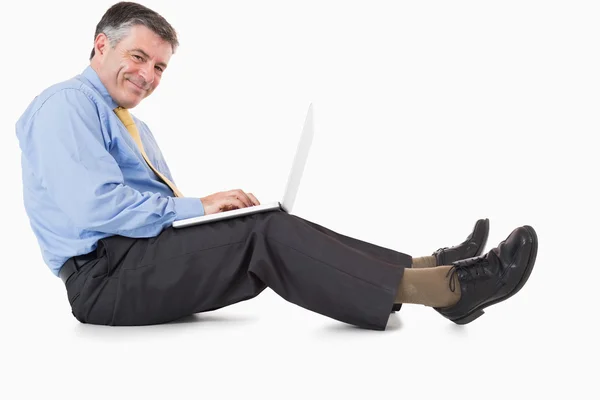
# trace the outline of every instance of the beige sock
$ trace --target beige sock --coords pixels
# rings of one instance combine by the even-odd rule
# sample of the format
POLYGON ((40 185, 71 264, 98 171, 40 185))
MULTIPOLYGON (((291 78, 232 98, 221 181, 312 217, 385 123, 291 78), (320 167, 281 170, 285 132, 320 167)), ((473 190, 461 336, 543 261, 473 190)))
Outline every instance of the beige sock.
POLYGON ((412 258, 412 268, 425 268, 436 267, 437 261, 435 257, 436 256, 426 256, 422 257, 412 258))
POLYGON ((447 307, 456 304, 460 298, 461 294, 458 279, 455 274, 453 276, 454 282, 453 286, 454 292, 449 288, 449 281, 450 277, 448 273, 452 266, 440 266, 431 268, 408 268, 404 270, 404 275, 399 287, 396 298, 396 303, 406 303, 419 304, 434 307, 447 307))

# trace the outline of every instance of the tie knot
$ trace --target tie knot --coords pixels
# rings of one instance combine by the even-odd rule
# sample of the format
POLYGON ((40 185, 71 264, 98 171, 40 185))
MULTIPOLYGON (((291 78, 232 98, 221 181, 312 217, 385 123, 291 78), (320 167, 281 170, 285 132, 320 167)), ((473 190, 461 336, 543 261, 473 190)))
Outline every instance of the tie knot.
POLYGON ((114 111, 118 117, 123 123, 126 127, 130 125, 133 125, 134 123, 133 119, 128 109, 122 107, 118 107, 114 109, 114 111))

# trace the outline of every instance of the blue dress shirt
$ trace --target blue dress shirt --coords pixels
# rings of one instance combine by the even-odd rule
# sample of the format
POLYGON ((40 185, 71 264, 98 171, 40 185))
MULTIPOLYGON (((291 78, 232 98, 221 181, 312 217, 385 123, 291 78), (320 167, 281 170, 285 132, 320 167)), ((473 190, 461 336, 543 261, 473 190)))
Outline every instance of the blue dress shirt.
MULTIPOLYGON (((176 220, 203 215, 205 210, 199 198, 177 198, 173 193, 148 166, 130 134, 113 111, 117 106, 93 69, 90 65, 80 75, 52 86, 36 97, 16 123, 16 131, 21 152, 24 205, 40 247, 44 261, 55 275, 70 257, 91 252, 96 248, 98 240, 108 236, 119 235, 137 238, 154 237, 176 220)), ((146 124, 133 116, 146 152, 152 164, 171 181, 175 182, 152 134, 146 124)))

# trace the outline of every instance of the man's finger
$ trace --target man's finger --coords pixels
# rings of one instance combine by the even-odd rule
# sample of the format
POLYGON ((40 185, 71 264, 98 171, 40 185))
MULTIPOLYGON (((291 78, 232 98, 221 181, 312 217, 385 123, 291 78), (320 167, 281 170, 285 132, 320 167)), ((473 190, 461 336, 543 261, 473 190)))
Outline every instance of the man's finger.
POLYGON ((239 189, 234 191, 234 196, 239 199, 247 206, 252 206, 253 204, 251 200, 244 191, 243 191, 239 189))
POLYGON ((260 205, 260 203, 257 199, 252 193, 248 193, 248 196, 252 201, 254 205, 260 205))
POLYGON ((241 200, 241 196, 239 194, 239 190, 230 190, 225 193, 227 199, 236 199, 241 200))
POLYGON ((238 208, 243 208, 247 207, 246 203, 242 200, 238 198, 234 198, 232 202, 238 208))
POLYGON ((225 199, 220 208, 221 208, 222 211, 227 211, 236 209, 245 208, 245 204, 240 200, 234 197, 230 197, 226 199, 225 199))

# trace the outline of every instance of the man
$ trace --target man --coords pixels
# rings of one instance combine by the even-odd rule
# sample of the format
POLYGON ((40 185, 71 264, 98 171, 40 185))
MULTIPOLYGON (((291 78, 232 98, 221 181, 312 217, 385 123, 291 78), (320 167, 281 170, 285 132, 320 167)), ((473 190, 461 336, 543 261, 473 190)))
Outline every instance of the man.
POLYGON ((212 310, 255 297, 268 287, 290 302, 335 319, 369 329, 385 329, 390 312, 404 303, 428 305, 455 323, 466 324, 483 314, 483 309, 515 294, 526 282, 536 259, 537 235, 529 225, 517 228, 500 245, 481 256, 488 236, 488 220, 478 220, 472 233, 458 246, 440 249, 430 256, 418 258, 347 237, 280 210, 176 230, 170 226, 176 220, 259 204, 257 197, 240 189, 217 193, 201 198, 185 198, 178 189, 149 128, 128 112, 156 89, 178 45, 176 33, 169 23, 157 13, 136 3, 122 2, 109 8, 98 24, 90 64, 81 75, 48 88, 34 99, 15 126, 22 153, 24 204, 46 263, 65 283, 73 315, 81 322, 110 325, 138 325, 164 323, 195 313, 212 310))

